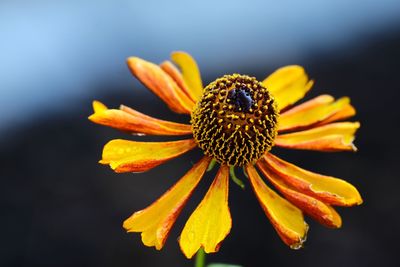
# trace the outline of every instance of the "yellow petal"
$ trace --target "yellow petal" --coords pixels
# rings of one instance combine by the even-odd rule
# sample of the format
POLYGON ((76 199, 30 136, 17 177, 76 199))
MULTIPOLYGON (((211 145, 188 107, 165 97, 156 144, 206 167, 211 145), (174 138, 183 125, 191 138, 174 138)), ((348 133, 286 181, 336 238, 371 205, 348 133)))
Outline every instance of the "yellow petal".
POLYGON ((155 202, 148 207, 140 211, 136 212, 130 217, 124 221, 123 227, 129 232, 141 232, 142 242, 147 246, 154 246, 158 251, 162 248, 174 223, 176 220, 185 204, 204 174, 211 160, 209 157, 204 157, 185 174, 180 180, 155 202))
POLYGON ((182 72, 183 77, 186 83, 189 87, 195 97, 195 100, 199 100, 202 95, 203 91, 203 86, 199 69, 195 60, 191 56, 191 55, 185 52, 181 51, 176 51, 171 54, 171 58, 173 62, 179 66, 182 72))
POLYGON ((312 125, 318 124, 321 125, 333 121, 332 118, 336 120, 347 118, 355 114, 355 109, 350 104, 350 99, 346 97, 341 98, 334 102, 333 96, 325 95, 321 95, 295 107, 285 112, 280 115, 278 124, 279 126, 279 131, 296 130, 303 129, 312 125))
POLYGON ((189 89, 189 88, 184 79, 181 73, 172 63, 168 61, 163 61, 160 65, 161 68, 170 76, 185 93, 193 102, 197 102, 196 101, 197 96, 195 96, 193 91, 189 89))
POLYGON ((319 199, 324 202, 332 205, 345 206, 350 206, 362 204, 362 199, 359 193, 355 187, 346 181, 340 179, 311 172, 296 166, 273 155, 268 153, 263 156, 262 160, 265 160, 271 170, 272 170, 288 184, 296 188, 296 190, 319 199))
POLYGON ((167 135, 188 135, 192 133, 191 127, 190 125, 171 122, 158 119, 151 117, 125 106, 121 106, 120 110, 116 109, 99 109, 100 101, 92 104, 97 107, 94 109, 95 113, 90 116, 89 120, 99 124, 112 127, 123 131, 127 131, 133 134, 167 135))
POLYGON ((304 221, 303 215, 300 209, 295 206, 272 190, 264 183, 254 167, 249 164, 246 168, 247 173, 254 191, 265 213, 271 222, 273 226, 285 244, 294 249, 300 248, 305 240, 308 228, 308 226, 304 221))
POLYGON ((197 252, 200 247, 203 247, 206 253, 210 253, 217 252, 221 243, 229 233, 231 228, 232 222, 228 204, 229 171, 228 166, 222 165, 215 179, 204 198, 186 223, 179 240, 181 249, 187 258, 191 258, 197 252))
POLYGON ((99 101, 96 100, 92 102, 93 109, 95 113, 97 112, 101 112, 101 111, 109 109, 106 107, 108 106, 106 106, 102 103, 99 101))
POLYGON ((166 73, 158 66, 154 64, 136 57, 131 57, 127 59, 127 63, 131 71, 135 77, 139 80, 148 88, 154 93, 158 96, 168 105, 170 109, 178 113, 190 114, 193 107, 194 103, 182 90, 170 76, 166 73))
POLYGON ((271 92, 277 102, 279 110, 282 110, 288 106, 293 104, 304 97, 304 96, 311 88, 313 84, 312 80, 310 81, 303 67, 296 65, 291 65, 280 68, 273 73, 269 76, 262 82, 265 87, 271 92))
POLYGON ((166 142, 140 142, 117 139, 109 142, 104 146, 101 164, 109 164, 112 169, 116 172, 143 172, 155 167, 169 160, 177 157, 192 149, 196 146, 194 139, 166 142))
POLYGON ((258 167, 263 174, 288 200, 299 208, 311 217, 318 221, 320 223, 328 227, 337 228, 341 227, 341 223, 342 223, 340 215, 330 206, 317 199, 307 195, 299 192, 295 190, 295 188, 284 182, 284 180, 270 169, 268 167, 264 160, 260 160, 256 163, 258 167))
POLYGON ((275 141, 275 145, 287 148, 298 149, 324 151, 328 152, 339 151, 356 151, 357 149, 353 143, 355 131, 360 127, 360 122, 340 122, 336 123, 333 123, 317 127, 312 129, 286 134, 281 134, 276 137, 275 141))

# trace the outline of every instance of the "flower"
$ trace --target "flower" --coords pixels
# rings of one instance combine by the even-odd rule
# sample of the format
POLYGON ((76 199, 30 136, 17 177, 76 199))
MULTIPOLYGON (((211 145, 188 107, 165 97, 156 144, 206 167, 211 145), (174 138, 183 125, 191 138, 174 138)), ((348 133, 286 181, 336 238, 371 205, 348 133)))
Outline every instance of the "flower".
POLYGON ((353 141, 355 132, 361 125, 357 122, 342 122, 356 113, 347 96, 336 100, 331 95, 321 95, 296 106, 291 106, 304 97, 313 84, 301 66, 293 65, 280 68, 261 82, 252 77, 236 74, 223 76, 204 88, 196 62, 190 55, 184 52, 173 52, 171 58, 178 68, 169 61, 156 65, 136 57, 128 58, 127 63, 134 76, 165 102, 172 111, 191 116, 190 124, 175 123, 151 117, 125 106, 115 109, 109 109, 97 100, 93 102, 94 114, 88 118, 93 122, 139 135, 193 136, 178 141, 160 142, 142 142, 117 139, 105 144, 100 163, 109 165, 115 172, 144 172, 198 147, 203 150, 205 156, 154 203, 126 219, 123 226, 128 232, 141 232, 142 240, 146 246, 154 246, 158 251, 163 247, 175 221, 208 168, 216 162, 220 164, 218 172, 207 193, 185 224, 179 239, 180 248, 187 258, 191 258, 201 247, 208 253, 216 252, 230 231, 232 222, 228 204, 228 192, 230 174, 235 182, 234 167, 243 167, 261 207, 284 243, 294 249, 300 248, 307 237, 308 226, 304 220, 303 212, 327 227, 341 228, 341 218, 332 206, 354 206, 362 203, 362 198, 355 187, 340 179, 311 172, 296 166, 270 153, 272 146, 295 149, 323 151, 356 151, 353 141), (279 194, 266 185, 260 173, 276 188, 279 194))

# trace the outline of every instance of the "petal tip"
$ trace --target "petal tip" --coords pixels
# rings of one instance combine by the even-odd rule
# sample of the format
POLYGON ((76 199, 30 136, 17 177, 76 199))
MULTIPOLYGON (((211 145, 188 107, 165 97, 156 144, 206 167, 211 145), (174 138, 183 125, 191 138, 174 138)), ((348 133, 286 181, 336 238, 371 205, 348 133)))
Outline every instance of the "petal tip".
POLYGON ((352 142, 351 147, 352 152, 357 152, 358 150, 358 149, 352 142))
POLYGON ((341 206, 349 207, 354 206, 358 206, 362 204, 364 202, 360 194, 357 189, 353 186, 352 185, 353 191, 353 196, 348 198, 341 206))
POLYGON ((140 70, 140 68, 143 68, 143 63, 146 63, 146 61, 138 57, 128 57, 126 60, 126 62, 128 66, 132 73, 133 74, 136 76, 140 70))
POLYGON ((105 105, 101 102, 97 100, 93 100, 95 101, 92 101, 92 107, 95 113, 105 110, 107 110, 108 109, 106 105, 105 105))
POLYGON ((304 248, 304 243, 306 242, 307 238, 307 236, 309 228, 308 224, 304 222, 305 226, 305 230, 303 235, 298 237, 296 241, 294 243, 290 244, 289 245, 290 248, 294 250, 298 250, 304 248))
POLYGON ((177 51, 172 51, 170 55, 171 57, 171 58, 181 55, 191 56, 188 52, 181 50, 175 50, 177 51))
POLYGON ((93 122, 96 122, 96 119, 97 117, 95 113, 94 113, 87 117, 88 119, 89 120, 93 122))
POLYGON ((339 216, 336 221, 332 220, 332 225, 330 226, 329 227, 333 229, 338 229, 342 227, 342 220, 340 216, 339 216))
POLYGON ((102 159, 97 162, 104 165, 110 164, 109 163, 109 162, 103 159, 102 159))
POLYGON ((131 229, 130 224, 130 219, 132 217, 130 217, 126 219, 125 219, 122 224, 122 226, 127 232, 131 232, 130 229, 131 229))
POLYGON ((187 259, 192 259, 193 256, 197 253, 200 248, 200 247, 196 250, 189 251, 189 250, 181 246, 180 247, 180 248, 182 252, 187 259))
POLYGON ((354 204, 355 206, 359 206, 359 205, 363 204, 364 201, 358 191, 357 192, 357 196, 355 198, 354 204))
POLYGON ((128 57, 126 60, 127 63, 130 64, 135 63, 139 61, 144 61, 138 57, 128 57))
POLYGON ((287 69, 295 70, 301 72, 305 73, 305 68, 303 66, 296 64, 291 64, 293 65, 289 65, 281 67, 280 69, 284 70, 287 69))

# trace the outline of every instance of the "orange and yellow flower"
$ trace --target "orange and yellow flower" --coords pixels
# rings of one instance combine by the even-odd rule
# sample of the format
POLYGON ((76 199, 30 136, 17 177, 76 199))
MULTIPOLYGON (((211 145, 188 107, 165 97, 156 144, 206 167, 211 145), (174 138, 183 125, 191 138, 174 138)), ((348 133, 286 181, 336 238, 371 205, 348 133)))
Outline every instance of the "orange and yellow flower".
POLYGON ((183 208, 210 165, 216 162, 220 164, 219 170, 206 195, 188 219, 179 238, 179 244, 186 257, 191 258, 201 247, 209 254, 218 251, 220 245, 230 231, 232 223, 228 202, 229 177, 234 167, 243 167, 256 196, 266 215, 285 244, 293 248, 300 248, 305 240, 308 228, 302 214, 306 214, 325 226, 338 229, 343 222, 333 206, 352 206, 362 204, 362 199, 356 188, 343 180, 305 170, 273 155, 270 151, 273 146, 295 149, 312 150, 327 152, 336 151, 357 151, 352 141, 360 123, 342 121, 356 114, 347 96, 336 100, 331 95, 321 95, 296 106, 291 106, 304 97, 313 84, 302 67, 294 65, 280 68, 261 82, 249 76, 236 74, 224 76, 204 88, 197 64, 191 56, 184 52, 173 52, 171 58, 173 62, 167 61, 157 65, 136 57, 128 58, 127 63, 134 76, 165 102, 172 111, 191 116, 190 124, 172 122, 150 117, 124 105, 114 110, 97 101, 93 102, 94 113, 88 118, 93 122, 139 135, 189 136, 178 141, 160 142, 143 142, 118 139, 111 141, 105 145, 100 163, 109 165, 115 172, 144 172, 198 147, 204 151, 204 156, 180 179, 154 203, 126 219, 123 225, 128 232, 141 232, 142 240, 146 246, 153 246, 158 250, 163 247, 172 227, 183 208), (264 178, 275 187, 279 194, 265 184, 264 178))

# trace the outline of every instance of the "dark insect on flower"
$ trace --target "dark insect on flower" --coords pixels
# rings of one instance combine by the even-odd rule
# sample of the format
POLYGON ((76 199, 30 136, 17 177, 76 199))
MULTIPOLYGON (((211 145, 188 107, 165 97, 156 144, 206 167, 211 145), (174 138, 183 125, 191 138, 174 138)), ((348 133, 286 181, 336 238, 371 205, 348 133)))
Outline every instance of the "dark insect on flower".
POLYGON ((239 88, 235 89, 232 89, 228 94, 228 98, 232 100, 235 106, 235 111, 241 111, 248 112, 249 110, 252 106, 254 102, 251 97, 248 88, 239 88))

